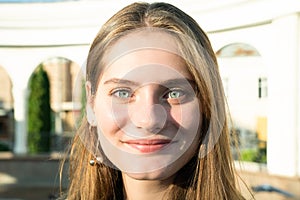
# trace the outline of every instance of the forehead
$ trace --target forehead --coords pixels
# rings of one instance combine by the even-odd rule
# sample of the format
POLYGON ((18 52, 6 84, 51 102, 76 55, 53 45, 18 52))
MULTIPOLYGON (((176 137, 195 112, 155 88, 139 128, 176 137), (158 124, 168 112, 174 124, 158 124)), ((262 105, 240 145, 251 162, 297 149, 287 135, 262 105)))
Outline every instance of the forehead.
POLYGON ((104 57, 105 63, 109 64, 123 55, 133 51, 145 49, 159 49, 177 54, 179 54, 177 42, 175 37, 169 32, 159 29, 147 29, 138 29, 134 31, 129 32, 119 39, 108 49, 104 57))
POLYGON ((114 78, 123 79, 133 79, 136 81, 159 82, 168 79, 176 79, 181 78, 192 79, 187 67, 184 59, 180 55, 177 43, 172 35, 164 32, 146 31, 140 31, 142 32, 132 33, 123 37, 112 46, 105 56, 104 60, 105 66, 100 82, 104 82, 109 79, 114 78))

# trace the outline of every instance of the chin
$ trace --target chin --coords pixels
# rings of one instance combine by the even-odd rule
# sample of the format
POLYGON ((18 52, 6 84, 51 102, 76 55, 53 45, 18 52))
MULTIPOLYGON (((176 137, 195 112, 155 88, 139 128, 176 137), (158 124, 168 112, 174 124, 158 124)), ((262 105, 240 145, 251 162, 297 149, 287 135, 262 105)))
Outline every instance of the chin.
POLYGON ((127 175, 128 176, 137 180, 164 180, 169 178, 172 174, 166 172, 170 172, 165 168, 163 169, 156 170, 152 172, 142 173, 126 173, 127 175))

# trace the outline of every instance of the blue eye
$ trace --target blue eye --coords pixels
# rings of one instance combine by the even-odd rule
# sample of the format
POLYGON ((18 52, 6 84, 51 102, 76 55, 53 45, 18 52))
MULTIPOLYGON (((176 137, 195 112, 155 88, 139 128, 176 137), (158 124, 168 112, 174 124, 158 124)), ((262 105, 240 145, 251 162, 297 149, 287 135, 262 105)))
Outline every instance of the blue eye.
POLYGON ((181 89, 173 88, 175 89, 170 89, 164 94, 163 98, 166 99, 173 100, 180 99, 186 95, 186 93, 181 89))
POLYGON ((173 98, 178 98, 182 96, 183 96, 183 92, 178 90, 172 90, 174 91, 170 91, 168 94, 168 98, 175 99, 173 98))
POLYGON ((130 91, 123 89, 119 89, 121 90, 117 90, 112 93, 113 95, 119 98, 121 98, 125 99, 130 98, 132 94, 131 93, 130 91))

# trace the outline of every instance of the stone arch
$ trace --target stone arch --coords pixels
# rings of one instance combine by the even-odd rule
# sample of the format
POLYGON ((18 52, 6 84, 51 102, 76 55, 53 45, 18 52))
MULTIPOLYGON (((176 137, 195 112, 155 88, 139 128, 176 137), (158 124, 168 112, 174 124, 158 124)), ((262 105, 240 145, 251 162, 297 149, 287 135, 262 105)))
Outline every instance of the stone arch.
POLYGON ((80 66, 75 62, 67 58, 58 56, 56 57, 50 57, 42 61, 38 66, 42 66, 47 73, 49 79, 50 85, 50 104, 52 112, 52 140, 51 142, 52 146, 52 150, 62 150, 66 141, 73 135, 74 130, 76 127, 76 119, 80 116, 81 106, 81 98, 82 92, 77 90, 79 83, 83 76, 82 75, 80 66))
POLYGON ((258 56, 262 56, 261 55, 256 48, 251 45, 244 43, 236 42, 238 43, 233 43, 226 45, 220 49, 216 52, 217 57, 238 57, 258 56))
MULTIPOLYGON (((265 157, 267 131, 267 91, 268 86, 267 83, 268 78, 267 73, 267 68, 265 65, 261 54, 254 45, 242 42, 234 42, 225 45, 217 50, 216 54, 219 63, 220 71, 227 100, 233 122, 236 129, 239 135, 241 153, 251 151, 263 151, 265 157)), ((265 162, 267 158, 263 157, 263 162, 265 162)))
POLYGON ((0 151, 3 150, 12 150, 13 145, 14 121, 14 116, 13 112, 14 108, 14 102, 12 92, 12 83, 11 79, 9 75, 4 68, 4 67, 0 66, 0 83, 1 87, 0 94, 0 151))

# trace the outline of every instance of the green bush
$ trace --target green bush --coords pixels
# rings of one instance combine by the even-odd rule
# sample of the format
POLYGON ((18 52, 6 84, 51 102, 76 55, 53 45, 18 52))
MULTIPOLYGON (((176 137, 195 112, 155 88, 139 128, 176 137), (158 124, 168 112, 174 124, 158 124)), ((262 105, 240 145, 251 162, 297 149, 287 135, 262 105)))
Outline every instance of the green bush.
POLYGON ((264 149, 257 149, 259 150, 253 149, 249 149, 241 151, 241 160, 244 161, 253 162, 262 163, 266 163, 266 150, 264 149))
POLYGON ((51 120, 50 97, 50 85, 47 73, 43 70, 43 66, 39 65, 37 69, 32 76, 29 83, 30 91, 28 107, 28 149, 29 153, 49 152, 50 148, 50 142, 51 120))
POLYGON ((250 149, 248 150, 243 150, 241 153, 241 159, 242 161, 246 161, 253 162, 255 160, 256 154, 256 150, 250 149))

